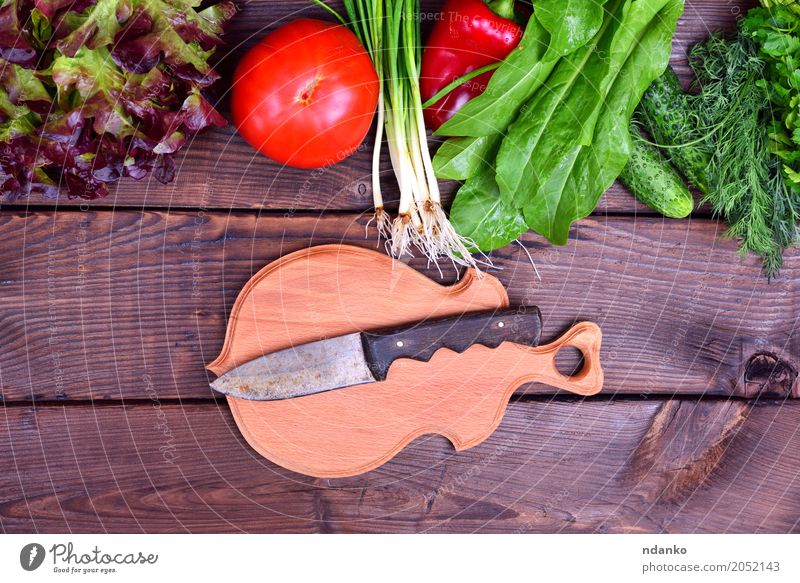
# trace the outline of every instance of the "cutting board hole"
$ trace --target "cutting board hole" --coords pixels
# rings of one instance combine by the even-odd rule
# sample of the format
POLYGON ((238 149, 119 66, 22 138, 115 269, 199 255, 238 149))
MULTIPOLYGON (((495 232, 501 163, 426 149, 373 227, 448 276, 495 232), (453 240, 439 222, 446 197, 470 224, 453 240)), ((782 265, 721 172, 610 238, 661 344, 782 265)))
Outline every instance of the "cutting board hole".
POLYGON ((582 352, 576 348, 571 346, 567 346, 560 349, 555 356, 556 369, 562 374, 569 377, 576 375, 583 369, 584 363, 584 357, 582 352))

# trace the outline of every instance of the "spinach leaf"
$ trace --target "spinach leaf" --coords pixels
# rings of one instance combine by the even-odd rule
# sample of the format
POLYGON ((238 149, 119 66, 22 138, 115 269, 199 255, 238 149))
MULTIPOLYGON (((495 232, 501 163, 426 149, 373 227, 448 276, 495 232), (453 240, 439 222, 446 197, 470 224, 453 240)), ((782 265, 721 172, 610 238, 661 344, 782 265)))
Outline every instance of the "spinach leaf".
POLYGON ((521 211, 505 204, 500 195, 494 176, 494 172, 490 164, 484 164, 481 169, 460 188, 450 210, 450 219, 459 234, 470 239, 474 246, 473 251, 488 251, 502 247, 516 239, 528 230, 521 211))
POLYGON ((683 0, 651 1, 635 0, 627 13, 625 26, 631 26, 640 19, 650 19, 642 33, 635 36, 631 48, 604 101, 599 115, 591 144, 578 146, 577 152, 571 151, 567 159, 570 170, 558 193, 549 193, 553 200, 557 198, 557 208, 555 213, 542 212, 542 208, 534 204, 525 206, 524 213, 527 225, 558 245, 567 242, 570 223, 591 213, 602 195, 614 181, 626 164, 631 148, 628 124, 635 108, 649 84, 666 69, 671 51, 671 41, 678 19, 683 11, 683 0), (651 9, 658 4, 662 6, 654 16, 651 9))
POLYGON ((477 137, 463 137, 447 140, 437 151, 432 161, 436 176, 442 179, 465 180, 475 175, 489 161, 493 162, 501 136, 497 133, 489 136, 477 137))
POLYGON ((603 6, 607 0, 536 0, 534 15, 551 36, 550 50, 562 56, 569 54, 591 40, 598 32, 603 22, 604 13, 603 6))
POLYGON ((542 86, 561 57, 570 54, 591 40, 602 26, 604 14, 603 6, 608 0, 534 0, 534 15, 530 19, 520 44, 494 73, 484 93, 468 102, 449 120, 437 130, 436 135, 477 137, 498 133, 503 133, 516 116, 521 105, 542 86))
POLYGON ((535 17, 531 17, 520 43, 494 72, 484 93, 470 100, 449 120, 436 131, 435 135, 452 136, 466 136, 479 137, 503 132, 515 116, 522 103, 539 88, 549 75, 560 56, 549 49, 551 38, 547 31, 535 17))
POLYGON ((600 21, 589 31, 580 31, 570 45, 565 38, 570 28, 563 14, 573 14, 585 23, 595 19, 590 2, 539 0, 537 18, 532 18, 525 36, 551 46, 533 52, 530 45, 521 45, 496 72, 486 93, 471 101, 442 128, 442 133, 464 137, 448 140, 436 155, 436 172, 442 177, 465 180, 451 208, 451 219, 458 232, 474 241, 476 249, 486 251, 501 247, 519 237, 529 227, 557 244, 565 244, 572 222, 591 213, 601 196, 622 170, 630 153, 629 120, 646 87, 666 68, 677 19, 683 11, 683 0, 592 0, 593 8, 604 7, 600 21))
POLYGON ((574 52, 593 38, 602 25, 604 16, 603 5, 609 0, 534 0, 534 15, 530 19, 520 44, 494 73, 484 93, 468 102, 449 120, 437 130, 436 135, 479 137, 503 132, 514 119, 523 103, 540 88, 547 79, 560 58, 574 52))
POLYGON ((528 205, 535 205, 548 215, 556 214, 558 208, 559 182, 563 183, 570 170, 569 158, 575 155, 577 145, 591 141, 595 120, 603 99, 603 90, 609 71, 611 46, 624 14, 623 9, 632 0, 614 0, 610 3, 611 11, 604 20, 602 28, 590 43, 562 60, 543 88, 527 103, 517 119, 509 128, 508 133, 500 147, 497 158, 497 180, 502 196, 507 203, 519 208, 528 205))
MULTIPOLYGON (((547 84, 549 92, 539 91, 512 126, 499 151, 497 159, 497 181, 505 201, 523 210, 529 226, 552 242, 562 244, 566 242, 570 224, 580 216, 586 200, 597 202, 596 188, 600 181, 589 178, 591 189, 577 192, 567 186, 584 149, 594 147, 598 140, 611 140, 595 129, 598 117, 605 108, 611 107, 609 92, 619 73, 632 54, 643 51, 641 43, 666 7, 675 4, 677 0, 625 0, 608 4, 604 26, 592 42, 562 61, 547 84)), ((666 66, 666 62, 651 76, 641 76, 642 92, 666 66)), ((671 46, 671 32, 659 39, 669 52, 671 46)), ((628 135, 623 133, 626 149, 622 156, 627 157, 628 135)), ((678 7, 682 9, 682 1, 677 1, 678 7)))

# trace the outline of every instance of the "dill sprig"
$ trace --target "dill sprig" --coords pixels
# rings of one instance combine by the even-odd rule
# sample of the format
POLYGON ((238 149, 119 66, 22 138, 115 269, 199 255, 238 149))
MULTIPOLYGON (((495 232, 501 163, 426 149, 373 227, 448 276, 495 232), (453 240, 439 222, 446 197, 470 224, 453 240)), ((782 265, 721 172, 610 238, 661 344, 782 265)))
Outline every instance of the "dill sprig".
POLYGON ((776 276, 782 264, 782 251, 795 242, 797 235, 797 222, 800 217, 800 190, 785 179, 780 159, 770 151, 770 131, 775 119, 767 91, 759 80, 763 78, 765 63, 759 56, 757 49, 748 39, 741 36, 730 40, 716 33, 703 43, 694 46, 691 52, 691 64, 701 91, 689 96, 690 108, 697 117, 696 134, 692 138, 711 156, 708 168, 709 187, 703 201, 710 203, 715 213, 728 221, 727 236, 739 239, 741 253, 755 253, 762 257, 764 273, 769 277, 776 276))

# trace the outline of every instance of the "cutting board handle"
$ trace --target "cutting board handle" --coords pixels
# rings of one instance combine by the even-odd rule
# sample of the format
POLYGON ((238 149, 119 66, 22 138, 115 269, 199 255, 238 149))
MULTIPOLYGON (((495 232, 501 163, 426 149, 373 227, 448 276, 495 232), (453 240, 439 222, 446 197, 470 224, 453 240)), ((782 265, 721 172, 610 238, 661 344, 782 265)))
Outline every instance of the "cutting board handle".
POLYGON ((600 353, 602 334, 600 329, 596 324, 589 322, 582 322, 575 325, 554 342, 534 348, 515 344, 514 348, 525 353, 525 358, 521 359, 520 366, 528 371, 537 371, 523 374, 517 386, 529 382, 541 382, 562 390, 585 396, 596 394, 602 389, 604 377, 600 361, 600 353), (580 371, 573 375, 565 375, 558 370, 555 357, 564 347, 574 347, 582 353, 584 363, 580 371))

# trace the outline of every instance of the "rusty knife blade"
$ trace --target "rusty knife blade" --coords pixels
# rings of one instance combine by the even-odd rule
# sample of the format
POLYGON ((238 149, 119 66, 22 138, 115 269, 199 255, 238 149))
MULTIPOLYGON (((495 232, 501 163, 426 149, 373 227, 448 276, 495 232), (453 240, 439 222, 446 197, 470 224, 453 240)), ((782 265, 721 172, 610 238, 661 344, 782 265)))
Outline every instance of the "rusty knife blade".
POLYGON ((349 386, 373 382, 377 380, 368 367, 360 332, 313 342, 274 352, 255 359, 235 368, 221 376, 211 383, 212 389, 230 396, 251 400, 277 400, 303 396, 349 386))

